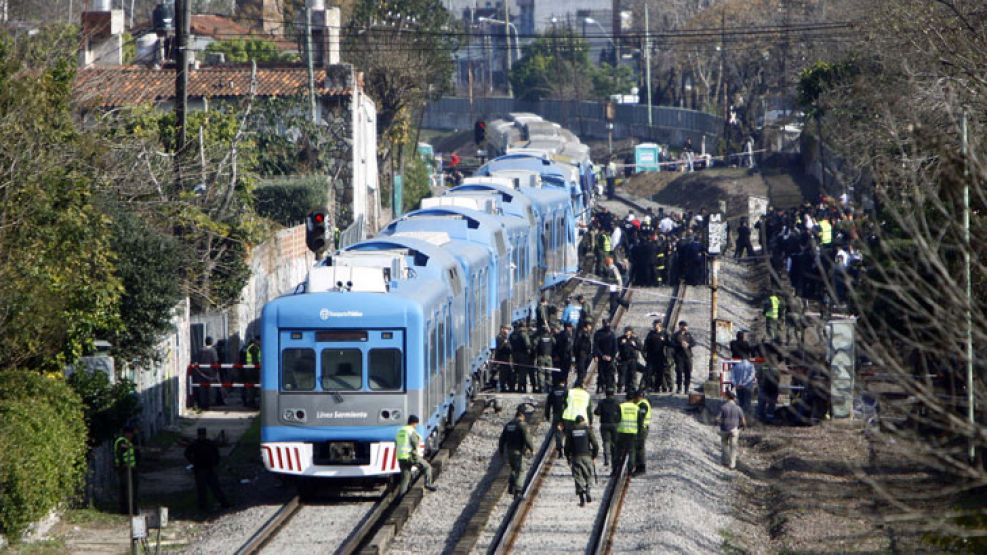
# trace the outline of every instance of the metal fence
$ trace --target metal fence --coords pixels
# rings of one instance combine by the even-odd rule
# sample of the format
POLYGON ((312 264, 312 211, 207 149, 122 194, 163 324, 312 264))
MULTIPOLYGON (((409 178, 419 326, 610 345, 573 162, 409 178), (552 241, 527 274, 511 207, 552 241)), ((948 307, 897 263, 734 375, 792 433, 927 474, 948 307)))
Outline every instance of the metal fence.
POLYGON ((337 248, 342 249, 363 240, 365 237, 364 226, 364 217, 361 215, 349 226, 340 233, 339 240, 337 248))
MULTIPOLYGON (((539 115, 545 119, 560 124, 582 138, 607 139, 608 133, 605 111, 606 102, 544 100, 535 102, 504 98, 475 98, 471 104, 469 99, 460 97, 446 97, 428 104, 423 119, 424 128, 447 130, 471 129, 477 119, 494 119, 512 112, 530 112, 539 115)), ((634 104, 616 104, 616 111, 612 130, 614 139, 633 138, 641 142, 655 142, 674 145, 681 145, 690 137, 697 148, 704 137, 708 148, 712 148, 721 135, 724 124, 723 118, 711 114, 681 108, 652 106, 652 125, 648 126, 648 106, 634 104)))

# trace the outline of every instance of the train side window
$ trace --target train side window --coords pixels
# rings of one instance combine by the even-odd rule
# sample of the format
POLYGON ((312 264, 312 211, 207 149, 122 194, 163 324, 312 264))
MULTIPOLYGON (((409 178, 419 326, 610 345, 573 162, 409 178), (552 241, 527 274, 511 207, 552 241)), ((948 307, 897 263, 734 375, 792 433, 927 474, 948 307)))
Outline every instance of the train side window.
POLYGON ((398 349, 373 349, 369 352, 368 367, 368 377, 370 389, 374 391, 401 390, 403 383, 402 352, 398 349))
POLYGON ((282 354, 282 389, 286 391, 310 391, 315 389, 315 351, 311 349, 283 349, 282 354))
POLYGON ((362 352, 357 349, 325 349, 321 352, 322 372, 321 386, 323 390, 331 391, 344 390, 361 390, 363 385, 362 378, 363 365, 362 360, 362 352))

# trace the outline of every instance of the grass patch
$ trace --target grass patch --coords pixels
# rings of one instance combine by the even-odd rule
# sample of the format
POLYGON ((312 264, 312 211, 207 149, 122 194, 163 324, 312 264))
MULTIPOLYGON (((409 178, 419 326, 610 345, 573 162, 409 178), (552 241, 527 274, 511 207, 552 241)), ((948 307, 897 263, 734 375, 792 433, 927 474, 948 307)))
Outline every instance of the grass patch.
POLYGON ((79 508, 65 510, 62 516, 62 520, 65 524, 84 526, 118 526, 127 524, 127 517, 123 515, 103 511, 93 508, 79 508))
POLYGON ((260 464, 260 417, 254 417, 249 427, 241 437, 230 453, 225 462, 225 466, 232 470, 237 475, 240 469, 260 464))
POLYGON ((63 540, 59 539, 50 539, 41 541, 26 543, 20 543, 6 547, 2 552, 6 555, 59 555, 64 554, 67 550, 66 546, 63 540))

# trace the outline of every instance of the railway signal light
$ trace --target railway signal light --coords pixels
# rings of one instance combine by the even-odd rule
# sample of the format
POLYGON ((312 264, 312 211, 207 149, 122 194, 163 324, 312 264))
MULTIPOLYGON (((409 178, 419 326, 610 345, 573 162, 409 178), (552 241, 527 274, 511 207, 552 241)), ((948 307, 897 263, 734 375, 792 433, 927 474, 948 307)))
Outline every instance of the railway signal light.
POLYGON ((474 139, 476 144, 478 145, 482 144, 485 140, 486 124, 484 120, 477 120, 474 126, 474 139))
POLYGON ((327 241, 327 223, 328 217, 326 209, 318 209, 310 211, 306 218, 306 245, 313 253, 318 253, 325 248, 327 241))

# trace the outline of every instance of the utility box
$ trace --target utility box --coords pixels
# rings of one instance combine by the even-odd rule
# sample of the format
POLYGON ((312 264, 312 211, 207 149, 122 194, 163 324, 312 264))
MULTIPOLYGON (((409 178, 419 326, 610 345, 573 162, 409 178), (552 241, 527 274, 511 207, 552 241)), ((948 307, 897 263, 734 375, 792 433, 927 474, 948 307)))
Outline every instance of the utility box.
POLYGON ((660 150, 658 145, 654 143, 643 143, 635 146, 635 173, 650 172, 659 171, 659 154, 660 150))

